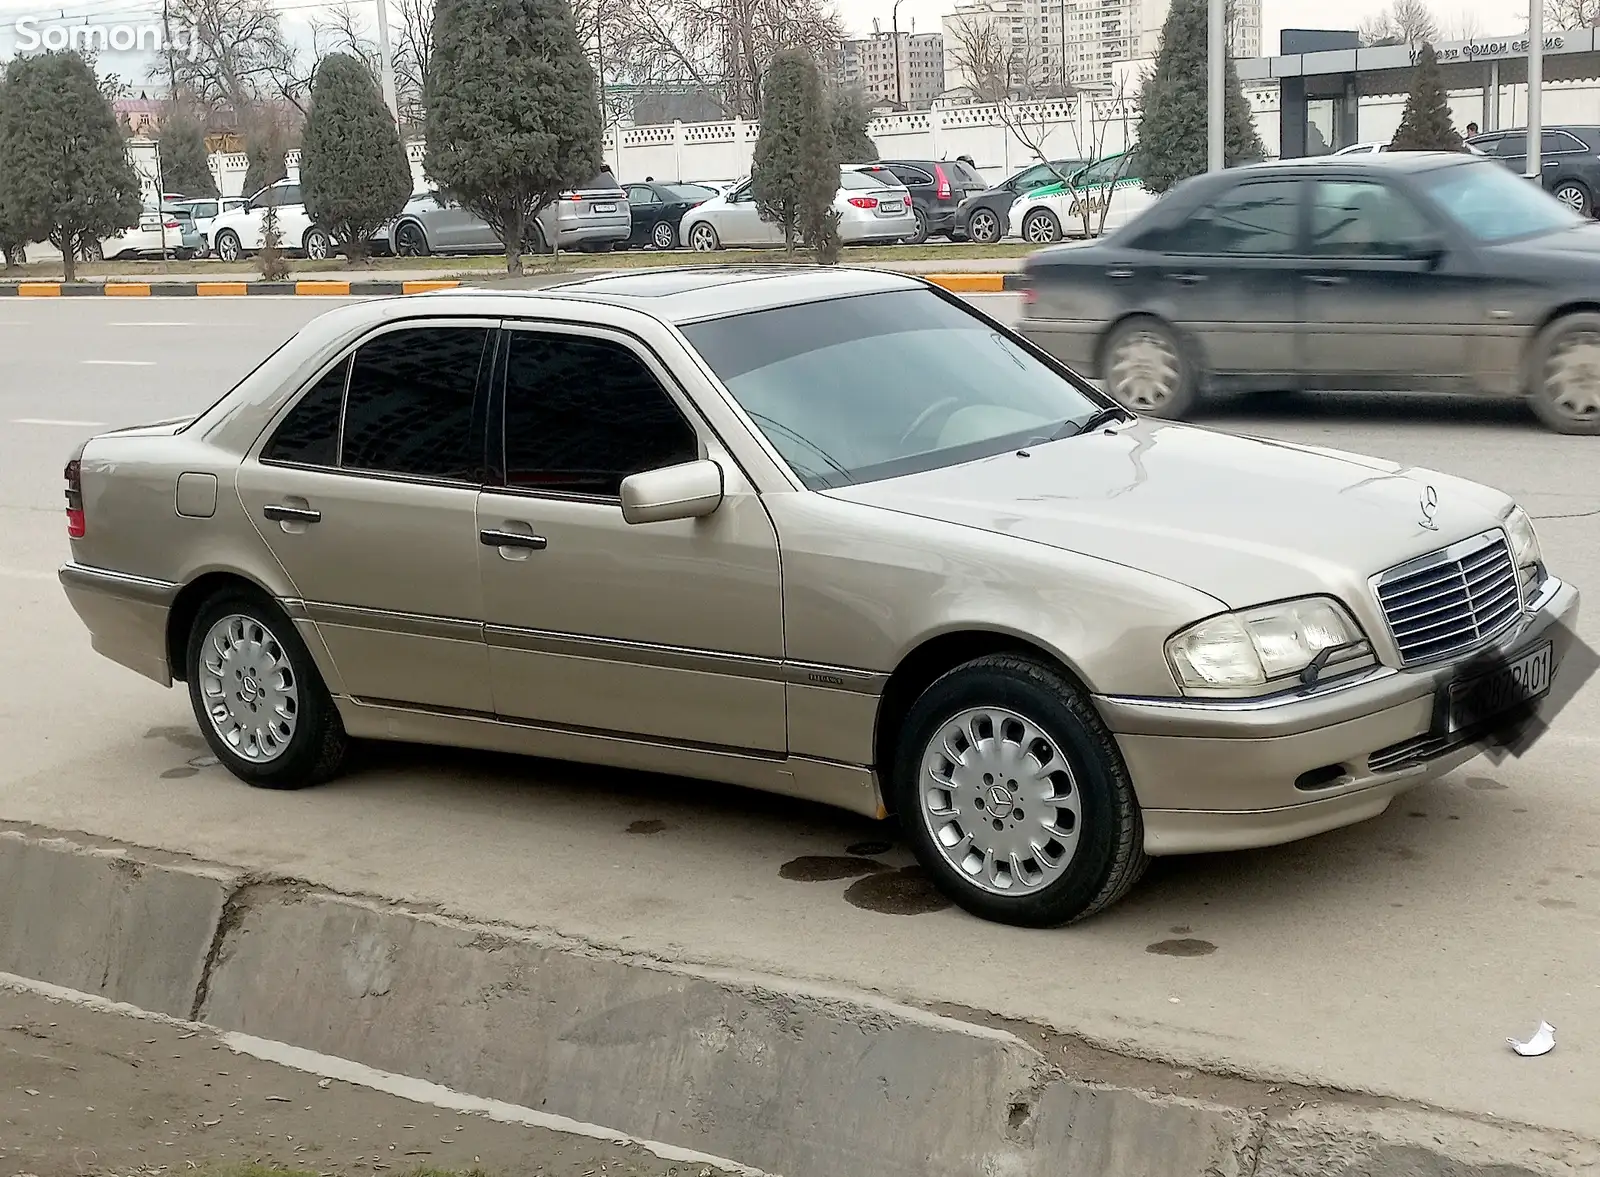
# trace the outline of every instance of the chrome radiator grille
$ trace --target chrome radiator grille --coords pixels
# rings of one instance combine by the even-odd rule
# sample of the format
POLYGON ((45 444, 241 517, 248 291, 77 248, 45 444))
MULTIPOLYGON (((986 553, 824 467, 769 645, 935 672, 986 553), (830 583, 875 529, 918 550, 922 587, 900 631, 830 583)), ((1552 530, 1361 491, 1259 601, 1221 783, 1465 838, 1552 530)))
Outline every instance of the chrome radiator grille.
POLYGON ((1465 651, 1499 634, 1515 620, 1521 609, 1520 585, 1504 533, 1497 529, 1391 569, 1377 577, 1374 589, 1405 665, 1421 663, 1465 651))

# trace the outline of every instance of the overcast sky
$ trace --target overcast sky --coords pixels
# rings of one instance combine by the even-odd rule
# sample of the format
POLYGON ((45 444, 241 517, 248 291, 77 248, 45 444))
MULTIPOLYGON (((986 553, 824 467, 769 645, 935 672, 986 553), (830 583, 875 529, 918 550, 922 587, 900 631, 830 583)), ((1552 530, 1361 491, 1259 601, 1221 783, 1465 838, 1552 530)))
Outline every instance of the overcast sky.
MULTIPOLYGON (((134 23, 159 21, 160 0, 51 0, 51 8, 40 0, 0 0, 0 60, 10 58, 17 45, 16 20, 32 16, 42 25, 65 17, 74 24, 87 18, 96 23, 134 23)), ((1355 27, 1365 18, 1386 8, 1384 0, 1264 0, 1263 49, 1269 53, 1277 50, 1279 32, 1286 27, 1355 27), (1330 9, 1342 12, 1338 20, 1329 20, 1330 9)), ((1464 31, 1474 36, 1519 33, 1526 25, 1526 10, 1514 0, 1436 0, 1434 8, 1446 38, 1459 37, 1464 31)), ((889 29, 894 0, 836 0, 846 21, 858 35, 870 33, 874 17, 889 29)), ((950 10, 958 0, 900 0, 900 27, 937 32, 941 15, 950 10)), ((309 0, 271 0, 284 14, 286 24, 302 26, 312 11, 309 0)), ((127 76, 143 72, 143 64, 113 53, 105 57, 104 66, 127 76)), ((359 0, 354 0, 358 9, 366 6, 359 0)))

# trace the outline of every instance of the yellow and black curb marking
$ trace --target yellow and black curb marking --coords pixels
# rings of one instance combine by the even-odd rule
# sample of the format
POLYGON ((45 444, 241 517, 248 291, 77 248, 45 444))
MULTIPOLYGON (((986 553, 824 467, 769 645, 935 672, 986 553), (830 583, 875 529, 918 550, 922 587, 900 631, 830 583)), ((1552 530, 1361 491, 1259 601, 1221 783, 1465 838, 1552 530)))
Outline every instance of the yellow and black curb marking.
MULTIPOLYGON (((280 282, 182 281, 113 281, 80 283, 42 282, 0 283, 0 297, 45 298, 96 297, 197 297, 298 296, 369 297, 422 294, 461 287, 465 284, 457 280, 422 280, 400 281, 366 280, 305 280, 280 282)), ((927 281, 955 293, 999 293, 1023 289, 1021 273, 952 273, 923 275, 927 281)))
POLYGON ((88 283, 30 282, 0 284, 0 297, 10 296, 26 298, 97 297, 236 297, 258 295, 280 295, 358 297, 420 294, 459 287, 462 283, 455 280, 384 281, 380 280, 302 280, 281 282, 238 282, 112 281, 88 283))

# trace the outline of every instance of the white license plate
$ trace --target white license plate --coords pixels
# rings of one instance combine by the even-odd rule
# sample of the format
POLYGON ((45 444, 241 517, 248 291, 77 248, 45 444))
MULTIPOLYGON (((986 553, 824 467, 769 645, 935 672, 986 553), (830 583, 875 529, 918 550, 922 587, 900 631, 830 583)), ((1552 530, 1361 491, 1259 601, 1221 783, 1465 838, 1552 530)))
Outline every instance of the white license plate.
POLYGON ((617 211, 617 206, 613 203, 597 204, 593 206, 594 213, 613 213, 617 211))
POLYGON ((884 212, 893 213, 898 213, 903 211, 903 203, 899 201, 883 202, 881 207, 884 212))
POLYGON ((1553 645, 1547 642, 1491 672, 1451 684, 1447 692, 1444 735, 1482 725, 1539 699, 1550 690, 1553 670, 1553 645))

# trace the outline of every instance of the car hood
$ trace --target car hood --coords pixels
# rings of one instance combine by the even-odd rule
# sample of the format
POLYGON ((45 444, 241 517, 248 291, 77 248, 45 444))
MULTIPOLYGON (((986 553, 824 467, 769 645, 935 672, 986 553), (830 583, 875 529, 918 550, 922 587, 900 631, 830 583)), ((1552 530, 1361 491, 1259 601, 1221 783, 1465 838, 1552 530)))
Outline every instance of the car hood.
POLYGON ((1554 233, 1541 235, 1534 238, 1506 243, 1494 248, 1543 260, 1550 259, 1575 260, 1586 268, 1600 261, 1600 223, 1592 222, 1554 233))
POLYGON ((1234 436, 1194 427, 1144 420, 1106 430, 962 465, 826 492, 839 498, 1024 539, 1145 571, 1199 590, 1234 608, 1311 593, 1333 592, 1351 599, 1361 594, 1371 574, 1495 526, 1513 502, 1500 491, 1432 471, 1310 446, 1234 436), (1432 530, 1424 526, 1421 499, 1430 485, 1438 496, 1432 530))

